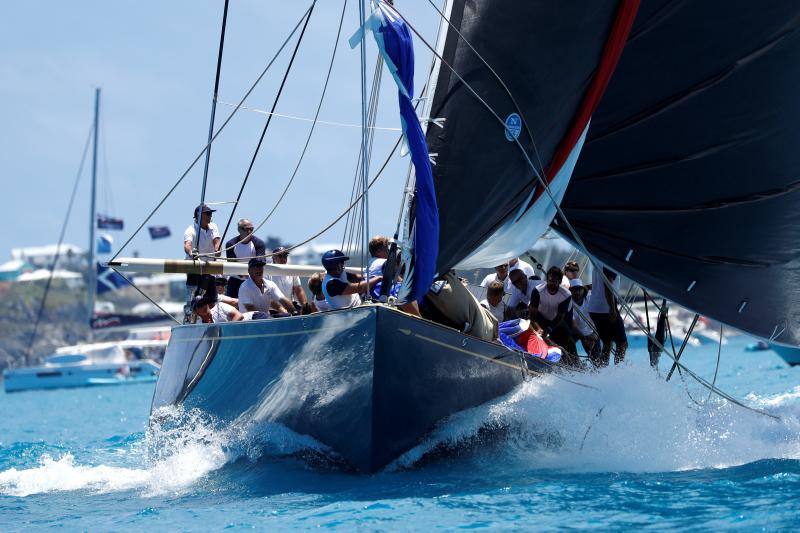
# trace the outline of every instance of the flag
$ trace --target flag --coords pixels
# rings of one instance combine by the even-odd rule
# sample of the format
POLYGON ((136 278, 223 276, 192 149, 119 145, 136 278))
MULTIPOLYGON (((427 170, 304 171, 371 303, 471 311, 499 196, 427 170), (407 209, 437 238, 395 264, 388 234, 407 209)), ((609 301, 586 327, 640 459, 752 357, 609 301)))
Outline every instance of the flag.
POLYGON ((147 228, 150 234, 152 240, 166 238, 171 236, 170 230, 168 226, 151 226, 147 228))
POLYGON ((113 238, 111 235, 104 233, 99 235, 96 246, 96 250, 98 254, 110 254, 112 250, 113 238))
POLYGON ((98 214, 97 217, 97 229, 124 230, 124 223, 122 219, 111 217, 106 215, 98 214))
POLYGON ((98 261, 97 266, 97 282, 96 293, 99 294, 109 291, 115 290, 128 284, 127 280, 121 275, 109 267, 104 267, 98 261))

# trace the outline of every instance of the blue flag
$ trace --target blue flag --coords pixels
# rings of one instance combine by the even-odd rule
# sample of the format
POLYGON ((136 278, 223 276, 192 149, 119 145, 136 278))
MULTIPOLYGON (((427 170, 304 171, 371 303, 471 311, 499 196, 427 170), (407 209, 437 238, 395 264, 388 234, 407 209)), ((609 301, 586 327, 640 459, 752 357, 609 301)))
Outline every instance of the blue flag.
POLYGON ((124 223, 122 219, 116 218, 101 214, 97 214, 97 229, 124 230, 124 223))
POLYGON ((170 230, 168 226, 149 226, 148 229, 151 239, 155 240, 165 238, 172 236, 170 230))
POLYGON ((415 212, 410 236, 413 243, 412 263, 406 279, 408 294, 402 294, 402 299, 422 301, 434 278, 438 252, 439 224, 437 204, 428 149, 423 131, 413 105, 414 50, 410 30, 396 11, 387 3, 380 1, 372 15, 365 25, 365 29, 371 29, 386 64, 398 87, 399 105, 402 128, 415 170, 415 212))
POLYGON ((100 234, 97 240, 97 244, 96 249, 98 254, 110 254, 112 251, 113 238, 107 234, 100 234))
POLYGON ((124 286, 128 283, 124 277, 109 267, 104 267, 98 261, 97 266, 97 282, 96 293, 101 294, 108 291, 112 291, 124 286))

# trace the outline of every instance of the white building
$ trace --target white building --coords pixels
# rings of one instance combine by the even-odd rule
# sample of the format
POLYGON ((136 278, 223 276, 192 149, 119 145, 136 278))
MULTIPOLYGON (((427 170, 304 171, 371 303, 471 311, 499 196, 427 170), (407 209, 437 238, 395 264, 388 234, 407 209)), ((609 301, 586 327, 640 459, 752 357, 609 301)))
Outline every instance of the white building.
POLYGON ((70 244, 65 243, 60 245, 48 245, 35 247, 15 248, 11 250, 11 259, 15 261, 21 261, 26 262, 38 268, 50 268, 58 251, 58 263, 55 268, 76 271, 81 271, 86 269, 86 252, 80 247, 70 244))

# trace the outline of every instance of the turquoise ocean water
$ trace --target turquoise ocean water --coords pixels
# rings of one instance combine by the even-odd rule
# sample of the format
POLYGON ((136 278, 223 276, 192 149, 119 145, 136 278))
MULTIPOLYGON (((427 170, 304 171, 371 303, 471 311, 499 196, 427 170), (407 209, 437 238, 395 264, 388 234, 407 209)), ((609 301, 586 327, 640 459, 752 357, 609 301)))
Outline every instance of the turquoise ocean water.
MULTIPOLYGON (((714 399, 708 402, 702 389, 677 377, 667 384, 648 368, 644 349, 633 350, 626 365, 576 379, 599 390, 588 389, 551 377, 526 383, 504 399, 457 415, 443 424, 424 442, 381 473, 373 476, 348 475, 319 460, 319 445, 274 425, 246 429, 217 427, 198 413, 169 412, 169 422, 147 426, 153 384, 101 388, 0 394, 0 531, 50 527, 92 530, 181 530, 327 528, 374 530, 480 528, 530 529, 581 528, 686 528, 793 529, 800 527, 800 367, 790 369, 772 352, 746 353, 747 338, 737 337, 724 346, 718 386, 781 419, 776 421, 714 399)), ((714 370, 716 346, 689 347, 684 355, 685 363, 710 380, 714 370)))

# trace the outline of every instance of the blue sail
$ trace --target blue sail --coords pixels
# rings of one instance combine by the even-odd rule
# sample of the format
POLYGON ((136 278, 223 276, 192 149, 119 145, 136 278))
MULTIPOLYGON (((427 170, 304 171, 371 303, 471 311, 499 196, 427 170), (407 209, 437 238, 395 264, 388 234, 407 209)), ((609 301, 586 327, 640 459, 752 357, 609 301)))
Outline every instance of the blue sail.
POLYGON ((402 128, 415 170, 416 179, 415 192, 415 208, 413 212, 411 241, 413 245, 413 265, 410 270, 410 291, 405 299, 421 301, 427 292, 435 274, 438 251, 439 227, 438 211, 429 154, 424 134, 412 102, 413 95, 414 53, 412 37, 408 27, 392 8, 383 2, 379 2, 377 7, 368 23, 389 70, 398 86, 399 105, 402 128))

